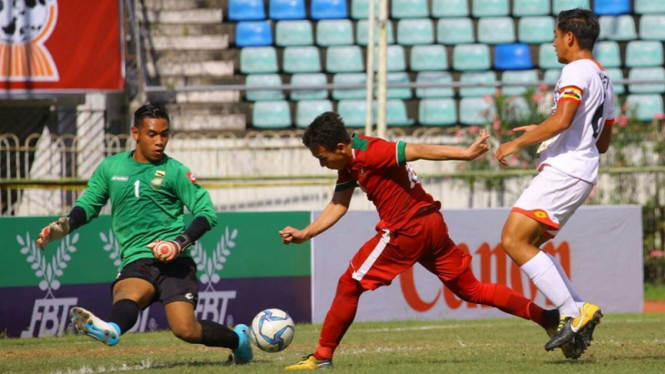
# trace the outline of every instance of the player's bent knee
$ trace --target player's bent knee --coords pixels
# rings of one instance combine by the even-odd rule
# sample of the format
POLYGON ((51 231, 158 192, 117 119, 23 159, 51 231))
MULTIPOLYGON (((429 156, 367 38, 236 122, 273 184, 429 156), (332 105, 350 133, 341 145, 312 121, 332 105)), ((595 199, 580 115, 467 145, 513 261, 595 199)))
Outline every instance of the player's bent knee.
POLYGON ((186 342, 191 343, 199 343, 201 340, 200 332, 199 334, 193 327, 185 326, 180 326, 172 329, 173 334, 178 338, 186 342))

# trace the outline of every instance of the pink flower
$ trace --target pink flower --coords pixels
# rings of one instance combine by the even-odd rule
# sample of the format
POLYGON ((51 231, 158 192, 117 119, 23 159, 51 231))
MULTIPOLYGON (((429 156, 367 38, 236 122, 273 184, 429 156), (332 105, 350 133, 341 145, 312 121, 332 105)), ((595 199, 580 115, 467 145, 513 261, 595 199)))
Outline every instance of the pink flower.
POLYGON ((549 86, 545 84, 542 84, 538 86, 538 90, 541 91, 547 91, 549 87, 549 86))
POLYGON ((474 125, 469 128, 468 133, 471 135, 475 135, 479 130, 479 126, 476 126, 474 125))
POLYGON ((612 130, 612 134, 618 134, 618 129, 615 127, 613 127, 612 130))
POLYGON ((485 95, 483 98, 484 102, 489 103, 492 101, 492 97, 489 95, 485 95))
POLYGON ((521 166, 523 169, 527 169, 529 167, 528 162, 524 161, 522 161, 521 166))
POLYGON ((499 130, 501 125, 501 121, 496 120, 496 121, 493 122, 493 129, 495 130, 499 130))
POLYGON ((625 115, 621 115, 619 118, 619 119, 618 123, 620 127, 625 127, 628 122, 628 117, 625 115))
POLYGON ((542 94, 536 94, 531 98, 536 102, 540 102, 538 101, 542 100, 542 94))
POLYGON ((461 130, 457 130, 455 134, 456 139, 461 139, 462 137, 462 132, 461 130))
POLYGON ((654 117, 654 120, 660 121, 665 119, 665 114, 661 113, 657 113, 654 117))
POLYGON ((650 256, 653 257, 665 257, 665 251, 655 250, 654 250, 650 252, 650 256))

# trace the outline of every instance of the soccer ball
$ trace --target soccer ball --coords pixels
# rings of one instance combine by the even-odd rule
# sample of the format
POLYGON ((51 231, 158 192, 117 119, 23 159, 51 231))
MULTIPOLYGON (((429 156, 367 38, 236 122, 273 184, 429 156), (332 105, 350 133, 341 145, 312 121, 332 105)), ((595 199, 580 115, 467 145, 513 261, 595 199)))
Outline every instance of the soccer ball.
POLYGON ((251 329, 252 340, 258 348, 266 352, 278 352, 283 350, 288 347, 294 338, 295 326, 293 321, 287 313, 279 309, 272 308, 264 310, 256 315, 252 322, 251 329))

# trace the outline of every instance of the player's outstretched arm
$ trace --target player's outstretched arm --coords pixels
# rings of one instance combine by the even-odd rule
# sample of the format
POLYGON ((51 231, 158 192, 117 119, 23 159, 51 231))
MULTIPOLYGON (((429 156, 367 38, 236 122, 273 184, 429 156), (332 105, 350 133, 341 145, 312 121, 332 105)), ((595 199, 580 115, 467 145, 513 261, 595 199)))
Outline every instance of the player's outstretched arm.
POLYGON ((331 201, 326 207, 318 218, 304 229, 301 230, 288 226, 279 232, 282 237, 283 244, 292 244, 290 243, 300 244, 318 235, 331 227, 347 212, 355 187, 351 188, 347 188, 343 190, 335 192, 331 201))
POLYGON ((486 153, 489 149, 487 142, 490 136, 486 134, 485 130, 481 130, 478 139, 466 149, 458 147, 441 145, 417 144, 406 144, 405 149, 405 158, 407 162, 419 160, 444 161, 445 160, 461 160, 470 161, 486 153))

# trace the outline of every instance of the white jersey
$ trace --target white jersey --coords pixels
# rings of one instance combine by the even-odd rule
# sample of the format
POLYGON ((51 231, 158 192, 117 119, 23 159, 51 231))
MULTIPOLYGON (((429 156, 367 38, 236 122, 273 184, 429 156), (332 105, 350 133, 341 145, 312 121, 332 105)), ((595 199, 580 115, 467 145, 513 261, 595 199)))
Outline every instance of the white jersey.
POLYGON ((556 109, 559 101, 570 100, 577 102, 579 106, 570 127, 558 135, 542 143, 538 150, 540 162, 539 170, 545 165, 549 165, 568 175, 596 185, 599 165, 599 153, 596 146, 596 142, 606 124, 614 123, 614 92, 610 79, 602 68, 595 60, 586 59, 573 61, 565 66, 555 87, 553 113, 556 109))

